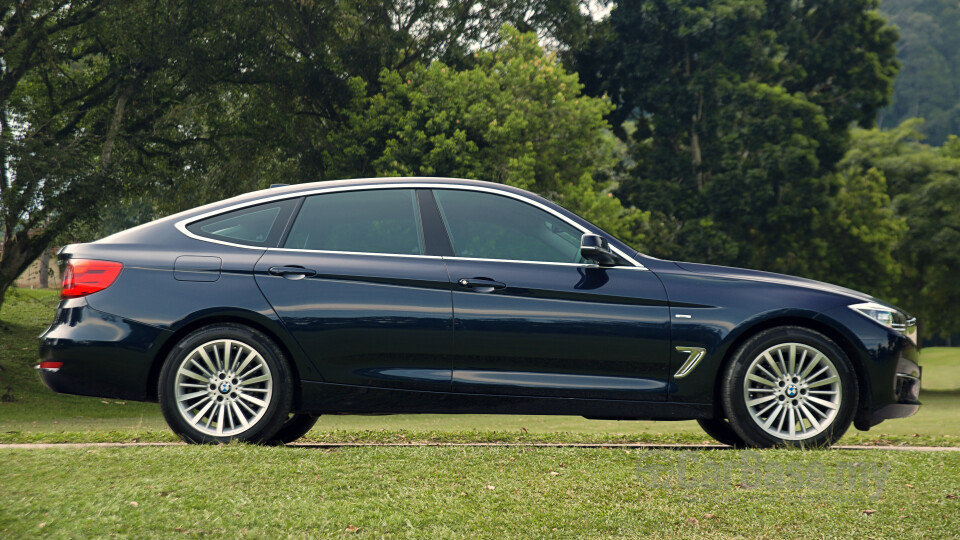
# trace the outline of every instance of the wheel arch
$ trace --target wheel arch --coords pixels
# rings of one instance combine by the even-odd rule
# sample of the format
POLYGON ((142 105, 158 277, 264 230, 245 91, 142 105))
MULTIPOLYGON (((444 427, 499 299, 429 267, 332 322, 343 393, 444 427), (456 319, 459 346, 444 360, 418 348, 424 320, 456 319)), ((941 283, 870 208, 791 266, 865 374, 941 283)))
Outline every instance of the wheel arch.
POLYGON ((847 356, 853 367, 858 381, 858 400, 855 418, 855 424, 862 415, 870 412, 872 391, 861 353, 852 341, 842 332, 827 323, 815 319, 797 316, 781 316, 760 321, 740 331, 726 347, 722 359, 717 368, 713 391, 713 403, 715 414, 722 418, 722 407, 720 402, 722 389, 722 375, 733 360, 734 355, 745 342, 761 332, 774 328, 786 326, 802 327, 822 334, 838 345, 847 356))
POLYGON ((286 357, 291 371, 294 393, 293 400, 293 409, 299 408, 302 402, 302 377, 301 360, 297 354, 296 345, 288 342, 280 337, 278 329, 255 314, 233 313, 225 314, 221 313, 202 316, 194 319, 176 329, 161 346, 152 360, 146 382, 146 396, 149 401, 158 401, 157 393, 160 373, 168 355, 176 345, 191 333, 201 328, 215 324, 230 323, 248 327, 264 334, 281 350, 286 357))

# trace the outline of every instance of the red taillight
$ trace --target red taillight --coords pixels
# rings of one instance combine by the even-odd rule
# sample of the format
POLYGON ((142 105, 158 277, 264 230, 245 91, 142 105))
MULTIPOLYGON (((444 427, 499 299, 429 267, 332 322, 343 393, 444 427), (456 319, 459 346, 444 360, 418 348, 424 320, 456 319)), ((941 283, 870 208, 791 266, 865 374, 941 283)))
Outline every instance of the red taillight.
POLYGON ((61 299, 77 298, 98 292, 110 286, 121 272, 123 265, 117 262, 81 259, 69 259, 67 263, 63 276, 61 295, 61 299))
POLYGON ((55 361, 41 361, 38 367, 40 370, 57 371, 62 367, 63 362, 55 361))

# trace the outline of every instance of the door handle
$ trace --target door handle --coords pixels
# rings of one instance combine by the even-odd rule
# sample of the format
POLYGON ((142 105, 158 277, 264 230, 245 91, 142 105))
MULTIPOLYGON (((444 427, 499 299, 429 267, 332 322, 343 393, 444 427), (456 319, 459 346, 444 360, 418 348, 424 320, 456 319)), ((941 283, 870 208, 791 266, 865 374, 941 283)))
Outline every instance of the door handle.
POLYGON ((317 272, 314 270, 295 265, 287 265, 289 266, 270 267, 268 271, 271 274, 277 276, 281 276, 287 279, 297 280, 306 277, 316 275, 317 272))
POLYGON ((479 278, 462 278, 458 280, 458 285, 464 288, 468 288, 478 292, 489 292, 506 288, 506 284, 501 282, 496 281, 489 278, 477 277, 479 278))

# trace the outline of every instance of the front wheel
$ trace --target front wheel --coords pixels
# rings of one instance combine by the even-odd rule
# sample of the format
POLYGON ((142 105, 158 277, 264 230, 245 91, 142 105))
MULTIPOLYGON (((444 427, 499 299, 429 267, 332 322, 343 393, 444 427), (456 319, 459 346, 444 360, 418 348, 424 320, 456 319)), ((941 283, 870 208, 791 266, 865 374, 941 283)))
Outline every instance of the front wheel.
POLYGON ((741 437, 735 432, 726 419, 722 418, 715 418, 713 419, 698 419, 697 421, 701 428, 709 435, 720 443, 736 448, 743 448, 747 446, 741 437))
POLYGON ((792 326, 775 328, 761 332, 748 340, 737 350, 722 379, 722 408, 734 431, 748 445, 761 448, 777 446, 811 447, 828 446, 840 439, 852 421, 858 402, 858 381, 852 365, 846 354, 832 340, 817 332, 805 328, 792 326))
POLYGON ((266 335, 247 327, 233 324, 219 324, 202 328, 188 335, 170 352, 160 374, 158 394, 162 412, 172 430, 183 440, 190 443, 223 443, 231 441, 259 443, 269 443, 285 423, 291 407, 292 383, 287 363, 282 353, 266 335))

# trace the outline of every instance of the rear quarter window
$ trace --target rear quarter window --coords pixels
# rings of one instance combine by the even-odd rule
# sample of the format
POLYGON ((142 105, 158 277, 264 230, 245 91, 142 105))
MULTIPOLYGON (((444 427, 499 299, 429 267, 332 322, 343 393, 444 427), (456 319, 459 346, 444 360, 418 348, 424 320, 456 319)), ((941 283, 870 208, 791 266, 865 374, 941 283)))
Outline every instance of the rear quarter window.
POLYGON ((187 230, 196 235, 207 238, 245 245, 264 247, 275 247, 299 199, 287 199, 248 207, 220 214, 197 221, 188 225, 187 230))

